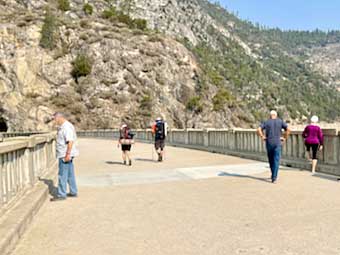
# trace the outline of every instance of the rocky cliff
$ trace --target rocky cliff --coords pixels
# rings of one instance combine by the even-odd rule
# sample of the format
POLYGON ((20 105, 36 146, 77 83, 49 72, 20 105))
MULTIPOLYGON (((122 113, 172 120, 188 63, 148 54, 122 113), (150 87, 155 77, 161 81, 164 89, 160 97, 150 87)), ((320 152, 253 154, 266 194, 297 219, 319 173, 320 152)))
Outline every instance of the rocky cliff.
POLYGON ((340 88, 340 43, 334 43, 321 47, 316 47, 309 51, 309 57, 307 61, 315 70, 320 72, 331 79, 336 85, 339 90, 340 88))
POLYGON ((2 16, 0 31, 0 84, 1 112, 2 116, 8 123, 11 130, 19 130, 46 129, 52 113, 57 110, 62 110, 70 114, 72 120, 81 128, 104 128, 115 127, 125 120, 136 126, 146 126, 151 119, 161 114, 168 119, 171 124, 177 126, 183 126, 185 107, 183 103, 184 97, 193 93, 196 85, 199 68, 192 54, 182 45, 173 39, 153 32, 134 31, 121 24, 114 25, 110 22, 102 19, 74 17, 68 17, 61 13, 62 24, 58 27, 59 41, 57 47, 52 50, 42 49, 39 45, 44 14, 43 3, 36 1, 29 1, 26 6, 13 2, 0 3, 2 16), (80 52, 86 53, 92 60, 92 74, 81 78, 76 82, 71 75, 73 61, 80 52))
MULTIPOLYGON (((263 51, 264 45, 247 39, 239 31, 238 22, 234 16, 225 16, 226 20, 213 17, 210 4, 203 0, 182 0, 116 1, 104 0, 86 1, 78 0, 68 1, 18 0, 0 1, 0 116, 6 123, 10 130, 45 130, 51 128, 51 114, 55 111, 63 111, 69 114, 71 119, 80 129, 105 128, 113 128, 125 122, 135 127, 147 127, 156 116, 162 115, 169 123, 171 127, 249 127, 255 125, 270 108, 277 108, 289 119, 298 121, 313 111, 307 108, 305 112, 287 108, 287 102, 295 92, 295 83, 286 83, 287 79, 297 79, 300 73, 293 77, 288 77, 282 67, 274 67, 266 62, 263 51), (285 96, 275 95, 275 89, 283 86, 291 86, 284 89, 290 92, 285 96), (88 66, 88 73, 75 72, 76 67, 83 68, 88 66), (51 42, 50 47, 41 42, 44 35, 51 42), (265 84, 269 81, 274 85, 265 84)), ((217 13, 225 11, 215 5, 217 13)), ((330 104, 334 100, 330 97, 325 102, 330 104)), ((333 94, 332 88, 327 88, 327 93, 333 94)), ((309 104, 302 102, 298 106, 304 106, 309 104)), ((325 115, 330 114, 325 106, 325 115)), ((314 85, 308 84, 312 91, 314 85)))

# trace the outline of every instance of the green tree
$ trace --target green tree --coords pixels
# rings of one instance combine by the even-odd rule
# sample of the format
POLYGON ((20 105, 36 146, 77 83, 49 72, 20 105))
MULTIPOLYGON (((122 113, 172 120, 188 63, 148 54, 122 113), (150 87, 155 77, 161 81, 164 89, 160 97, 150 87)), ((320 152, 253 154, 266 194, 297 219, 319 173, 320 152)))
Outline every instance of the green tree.
POLYGON ((201 102, 201 98, 199 96, 195 96, 195 97, 190 98, 186 104, 186 109, 192 112, 199 113, 201 113, 203 110, 203 106, 201 102))
POLYGON ((225 89, 220 89, 213 98, 212 100, 213 104, 213 110, 216 111, 220 111, 224 110, 226 106, 231 107, 235 99, 234 98, 231 94, 230 92, 225 89))
POLYGON ((48 9, 44 19, 44 22, 41 33, 40 46, 46 49, 48 49, 52 50, 56 46, 57 40, 57 31, 58 27, 57 20, 56 16, 49 10, 48 9))
POLYGON ((92 60, 85 54, 78 54, 76 58, 72 63, 73 67, 71 74, 78 83, 78 78, 83 77, 81 76, 86 76, 90 74, 92 70, 92 60))

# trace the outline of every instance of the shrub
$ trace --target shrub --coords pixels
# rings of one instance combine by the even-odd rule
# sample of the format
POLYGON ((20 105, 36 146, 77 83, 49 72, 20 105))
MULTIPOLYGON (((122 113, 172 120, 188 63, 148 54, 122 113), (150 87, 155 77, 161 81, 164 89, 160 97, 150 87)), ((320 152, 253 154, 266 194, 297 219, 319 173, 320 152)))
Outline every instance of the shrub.
POLYGON ((57 19, 54 15, 54 14, 49 11, 47 11, 41 33, 40 46, 47 49, 52 49, 56 46, 57 34, 57 30, 58 26, 57 23, 57 19))
POLYGON ((220 89, 213 98, 212 100, 213 104, 213 110, 216 111, 220 111, 224 109, 225 105, 232 106, 234 100, 235 100, 231 93, 225 89, 220 89))
POLYGON ((135 28, 142 30, 146 30, 147 28, 147 21, 144 19, 136 19, 133 21, 135 28))
POLYGON ((117 12, 116 8, 112 6, 113 7, 111 7, 108 9, 104 10, 102 14, 102 18, 107 19, 112 19, 116 17, 117 16, 117 12))
POLYGON ((150 110, 153 106, 153 99, 151 95, 149 94, 148 94, 144 96, 143 97, 140 104, 141 109, 145 109, 150 110))
POLYGON ((58 6, 59 10, 60 10, 65 12, 70 10, 70 4, 69 0, 58 0, 58 6))
POLYGON ((92 61, 87 55, 83 54, 79 54, 73 62, 72 65, 73 65, 73 69, 71 73, 71 74, 75 79, 77 83, 79 77, 81 77, 86 76, 90 74, 92 70, 92 61))
POLYGON ((118 22, 123 23, 129 26, 129 28, 136 28, 140 30, 146 30, 147 28, 147 21, 143 19, 134 19, 132 18, 127 14, 121 11, 117 11, 115 7, 114 8, 113 6, 108 9, 104 10, 102 14, 102 18, 107 19, 108 19, 114 22, 118 22))
POLYGON ((134 27, 134 23, 133 18, 132 20, 130 16, 123 13, 119 13, 117 16, 117 21, 128 25, 130 28, 134 27))
POLYGON ((62 109, 66 107, 70 104, 70 102, 69 98, 64 95, 65 94, 61 94, 57 96, 51 97, 49 101, 55 106, 60 109, 62 109))
POLYGON ((207 73, 209 74, 208 75, 212 83, 216 86, 221 86, 223 81, 223 77, 215 71, 211 71, 207 73))
POLYGON ((186 109, 193 112, 197 113, 201 113, 203 111, 203 107, 201 103, 201 98, 199 96, 195 96, 195 97, 190 98, 187 103, 186 105, 186 109))
POLYGON ((85 5, 84 3, 83 10, 86 15, 92 15, 93 13, 93 6, 87 3, 85 5))
POLYGON ((143 96, 140 102, 140 107, 137 114, 146 118, 150 118, 152 116, 151 112, 152 114, 153 102, 153 98, 150 94, 149 91, 147 94, 143 96))

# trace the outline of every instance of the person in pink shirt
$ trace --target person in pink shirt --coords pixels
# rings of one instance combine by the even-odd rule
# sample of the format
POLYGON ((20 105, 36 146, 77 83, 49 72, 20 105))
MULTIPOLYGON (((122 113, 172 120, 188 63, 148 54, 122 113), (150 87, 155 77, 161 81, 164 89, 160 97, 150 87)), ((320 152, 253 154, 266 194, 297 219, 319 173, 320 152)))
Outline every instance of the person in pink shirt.
POLYGON ((302 135, 305 139, 305 143, 308 154, 309 159, 312 160, 312 171, 313 175, 315 173, 318 161, 318 151, 321 151, 323 148, 323 144, 324 140, 323 133, 321 129, 317 124, 319 120, 318 116, 313 116, 311 119, 311 124, 306 127, 302 135))

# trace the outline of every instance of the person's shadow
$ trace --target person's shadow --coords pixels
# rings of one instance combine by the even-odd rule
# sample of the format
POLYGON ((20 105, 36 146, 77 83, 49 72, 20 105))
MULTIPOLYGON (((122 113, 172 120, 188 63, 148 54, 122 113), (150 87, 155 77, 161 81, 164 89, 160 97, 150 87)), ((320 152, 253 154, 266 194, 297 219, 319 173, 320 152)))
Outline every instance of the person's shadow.
POLYGON ((57 195, 57 188, 58 187, 54 186, 54 181, 50 179, 39 178, 39 181, 43 182, 44 184, 48 186, 49 193, 52 197, 56 197, 57 195))
POLYGON ((271 179, 269 178, 254 177, 254 176, 247 175, 233 174, 225 172, 222 172, 218 174, 218 176, 223 177, 229 177, 246 178, 251 179, 259 181, 261 181, 269 183, 271 182, 271 179))
POLYGON ((157 163, 157 161, 152 159, 142 158, 137 158, 134 160, 144 162, 148 162, 157 163))
POLYGON ((104 163, 111 165, 125 165, 121 162, 111 161, 107 161, 104 163))

